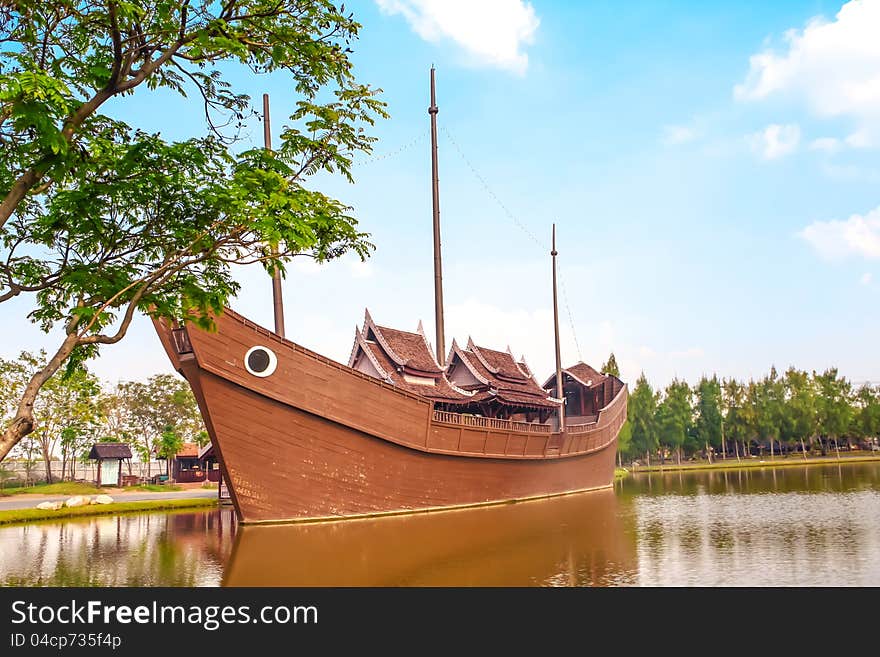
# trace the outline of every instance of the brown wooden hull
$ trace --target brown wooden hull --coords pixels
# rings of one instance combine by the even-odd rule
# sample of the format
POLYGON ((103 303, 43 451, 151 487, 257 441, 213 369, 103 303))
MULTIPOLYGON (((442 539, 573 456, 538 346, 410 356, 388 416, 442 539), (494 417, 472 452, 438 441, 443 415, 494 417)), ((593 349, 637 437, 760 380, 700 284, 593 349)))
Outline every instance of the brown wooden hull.
POLYGON ((528 431, 500 421, 481 427, 436 419, 431 401, 380 382, 282 339, 228 310, 217 318, 217 332, 207 332, 190 327, 182 337, 160 322, 155 325, 172 363, 186 377, 193 390, 220 461, 228 477, 229 489, 241 522, 252 523, 334 519, 483 505, 609 487, 613 480, 617 434, 626 414, 626 388, 601 412, 595 427, 575 433, 553 433, 538 427, 528 431), (254 344, 269 347, 279 358, 274 375, 262 379, 249 374, 243 365, 244 355, 254 344))

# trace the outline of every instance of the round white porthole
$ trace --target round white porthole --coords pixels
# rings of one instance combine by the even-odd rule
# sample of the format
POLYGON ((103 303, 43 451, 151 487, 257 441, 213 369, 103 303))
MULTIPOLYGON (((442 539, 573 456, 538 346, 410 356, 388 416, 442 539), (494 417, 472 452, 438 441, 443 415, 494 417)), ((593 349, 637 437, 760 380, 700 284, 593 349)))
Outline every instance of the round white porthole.
POLYGON ((250 374, 259 377, 267 377, 274 373, 277 366, 277 358, 274 352, 266 347, 258 345, 251 348, 246 352, 244 360, 245 367, 250 374))

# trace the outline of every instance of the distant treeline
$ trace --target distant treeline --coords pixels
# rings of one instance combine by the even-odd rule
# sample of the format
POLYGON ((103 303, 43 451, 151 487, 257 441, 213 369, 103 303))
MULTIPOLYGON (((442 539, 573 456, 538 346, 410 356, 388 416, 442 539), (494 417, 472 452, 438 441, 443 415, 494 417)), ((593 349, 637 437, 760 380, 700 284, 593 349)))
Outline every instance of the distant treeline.
POLYGON ((693 387, 684 381, 674 380, 662 391, 654 391, 643 373, 630 391, 626 424, 620 434, 619 453, 621 460, 644 459, 648 465, 652 459, 662 461, 670 457, 678 461, 696 456, 712 459, 795 452, 807 454, 858 448, 876 449, 880 432, 880 386, 863 385, 856 388, 833 367, 820 374, 790 368, 781 376, 772 367, 768 374, 758 381, 741 382, 734 379, 703 378, 693 387))

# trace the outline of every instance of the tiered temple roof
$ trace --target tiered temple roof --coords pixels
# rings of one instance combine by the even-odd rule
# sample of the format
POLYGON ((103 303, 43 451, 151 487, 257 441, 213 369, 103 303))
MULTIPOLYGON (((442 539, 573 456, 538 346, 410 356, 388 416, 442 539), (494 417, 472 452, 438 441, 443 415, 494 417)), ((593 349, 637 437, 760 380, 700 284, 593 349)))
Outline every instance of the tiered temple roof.
POLYGON ((455 403, 465 403, 473 397, 474 393, 454 387, 445 376, 445 370, 439 365, 425 336, 421 321, 415 333, 377 326, 366 310, 363 328, 356 328, 355 339, 349 362, 350 367, 408 391, 431 399, 436 402, 455 403))
POLYGON ((509 350, 505 352, 477 346, 470 338, 467 347, 462 349, 454 339, 447 362, 447 376, 457 387, 475 392, 474 401, 494 400, 506 406, 534 410, 552 410, 558 406, 558 402, 548 398, 548 394, 535 380, 524 360, 518 362, 509 350))
POLYGON ((537 412, 541 417, 558 407, 558 402, 549 397, 534 378, 523 358, 517 361, 509 350, 505 352, 476 346, 471 339, 463 350, 454 340, 446 366, 440 366, 426 337, 420 321, 416 332, 409 332, 377 325, 366 310, 363 327, 356 328, 354 343, 349 361, 350 367, 408 391, 431 399, 443 409, 495 416, 537 412))

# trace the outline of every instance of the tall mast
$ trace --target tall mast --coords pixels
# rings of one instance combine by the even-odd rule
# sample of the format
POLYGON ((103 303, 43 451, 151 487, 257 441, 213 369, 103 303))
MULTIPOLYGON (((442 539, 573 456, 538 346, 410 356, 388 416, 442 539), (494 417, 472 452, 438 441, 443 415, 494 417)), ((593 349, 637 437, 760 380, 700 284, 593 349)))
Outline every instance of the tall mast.
POLYGON ((556 378, 556 384, 557 398, 562 399, 563 403, 559 406, 557 420, 557 431, 562 431, 564 428, 564 394, 562 380, 562 376, 560 346, 558 313, 557 290, 556 246, 555 233, 555 222, 552 229, 552 248, 551 252, 552 260, 553 306, 555 342, 556 378))
MULTIPOLYGON (((274 311, 275 333, 283 338, 285 334, 281 279, 280 272, 276 267, 272 274, 273 304, 274 311)), ((269 106, 269 95, 264 93, 263 96, 264 140, 264 145, 267 150, 271 150, 271 136, 269 106)), ((277 255, 277 245, 271 245, 272 254, 277 255)))
POLYGON ((430 100, 431 104, 428 110, 430 116, 431 126, 432 154, 432 184, 433 218, 434 274, 435 304, 435 331, 437 360, 441 367, 444 366, 445 356, 445 346, 442 283, 441 250, 440 225, 437 135, 436 117, 439 110, 436 104, 435 91, 435 73, 433 66, 430 71, 430 100))

